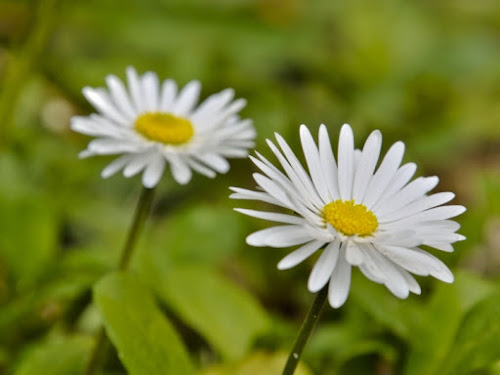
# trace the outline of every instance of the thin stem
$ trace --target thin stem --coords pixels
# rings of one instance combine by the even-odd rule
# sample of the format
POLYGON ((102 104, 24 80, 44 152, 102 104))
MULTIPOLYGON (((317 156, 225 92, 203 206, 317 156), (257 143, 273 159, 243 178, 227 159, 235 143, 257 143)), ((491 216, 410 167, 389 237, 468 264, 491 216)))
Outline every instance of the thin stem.
POLYGON ((293 375, 294 372, 297 366, 304 348, 314 327, 319 319, 321 311, 325 303, 328 292, 328 286, 326 286, 317 293, 302 325, 300 329, 292 350, 289 355, 287 362, 283 371, 282 375, 293 375))
POLYGON ((119 262, 118 269, 121 270, 127 270, 128 268, 132 253, 134 248, 139 234, 143 226, 149 212, 154 193, 154 189, 143 187, 141 193, 134 215, 133 221, 129 231, 128 236, 123 248, 119 262))
POLYGON ((106 335, 104 327, 101 327, 98 333, 96 338, 96 342, 85 370, 85 375, 90 375, 95 374, 100 366, 105 353, 107 352, 108 346, 108 342, 106 339, 106 335))
MULTIPOLYGON (((125 271, 128 269, 132 254, 139 235, 149 212, 154 194, 154 189, 143 187, 141 193, 140 197, 135 210, 133 221, 129 230, 127 238, 123 247, 118 265, 118 270, 125 271)), ((101 362, 108 347, 107 337, 103 327, 101 327, 96 338, 96 343, 92 352, 84 373, 86 375, 94 375, 101 365, 101 362)))

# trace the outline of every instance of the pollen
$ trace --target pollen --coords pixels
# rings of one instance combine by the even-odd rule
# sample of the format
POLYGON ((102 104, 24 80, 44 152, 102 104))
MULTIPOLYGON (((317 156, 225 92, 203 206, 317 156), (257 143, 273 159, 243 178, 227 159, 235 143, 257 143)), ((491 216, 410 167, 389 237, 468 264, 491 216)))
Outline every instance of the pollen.
POLYGON ((362 237, 371 235, 378 227, 378 221, 375 215, 362 204, 355 204, 354 200, 344 201, 339 199, 328 204, 323 208, 323 214, 325 221, 329 223, 338 231, 348 236, 352 236, 357 235, 362 237))
POLYGON ((189 141, 192 137, 194 133, 194 129, 192 123, 187 119, 173 115, 169 113, 155 112, 148 112, 139 116, 136 120, 134 125, 136 131, 149 140, 155 141, 170 145, 180 145, 189 141))

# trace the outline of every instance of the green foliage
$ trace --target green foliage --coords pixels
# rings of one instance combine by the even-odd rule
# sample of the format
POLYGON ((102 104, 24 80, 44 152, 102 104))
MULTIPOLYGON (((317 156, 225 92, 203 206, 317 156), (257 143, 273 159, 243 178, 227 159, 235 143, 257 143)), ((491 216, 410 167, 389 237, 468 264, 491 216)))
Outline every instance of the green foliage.
POLYGON ((14 375, 38 375, 44 373, 54 375, 83 374, 84 367, 91 347, 91 338, 74 336, 76 337, 60 337, 50 338, 44 342, 35 345, 35 347, 29 350, 21 361, 14 375))
POLYGON ((95 301, 103 318, 106 331, 117 350, 120 358, 131 375, 152 374, 194 374, 193 367, 181 341, 173 328, 159 310, 148 290, 134 277, 123 273, 115 273, 107 276, 96 284, 94 292, 95 301))
POLYGON ((212 270, 198 266, 186 266, 180 265, 163 271, 159 271, 154 286, 161 299, 179 315, 187 323, 203 335, 224 358, 231 359, 238 359, 245 355, 256 336, 264 330, 268 323, 266 314, 254 299, 242 289, 232 284, 212 270))
POLYGON ((470 310, 463 320, 459 329, 454 345, 451 349, 445 363, 442 367, 442 374, 467 374, 479 369, 483 369, 500 358, 500 348, 498 344, 500 335, 500 322, 498 318, 500 315, 500 293, 499 290, 480 302, 470 310))

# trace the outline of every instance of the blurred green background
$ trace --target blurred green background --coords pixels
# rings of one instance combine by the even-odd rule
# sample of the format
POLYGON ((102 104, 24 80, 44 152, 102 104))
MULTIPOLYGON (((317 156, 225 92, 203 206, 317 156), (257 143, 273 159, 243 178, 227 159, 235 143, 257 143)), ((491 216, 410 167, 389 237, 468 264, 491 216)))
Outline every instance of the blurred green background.
MULTIPOLYGON (((92 285, 114 267, 140 190, 140 177, 101 179, 98 174, 112 158, 100 157, 79 161, 76 155, 90 139, 69 131, 69 117, 93 112, 80 93, 83 86, 104 86, 104 77, 111 72, 123 78, 127 65, 135 66, 140 73, 153 69, 163 79, 170 77, 182 85, 194 78, 203 82, 202 98, 230 86, 249 102, 241 116, 252 118, 258 131, 257 150, 270 157, 264 141, 278 131, 298 150, 298 126, 305 122, 314 133, 325 122, 335 143, 341 124, 351 123, 359 147, 372 129, 382 129, 385 150, 398 139, 407 145, 405 160, 418 162, 418 175, 438 175, 441 180, 437 190, 457 192, 454 203, 466 205, 469 210, 458 219, 468 240, 457 245, 454 254, 437 254, 457 275, 454 285, 444 285, 432 279, 419 278, 424 293, 402 301, 354 272, 350 298, 340 310, 327 309, 304 354, 301 374, 500 374, 500 2, 496 0, 384 0, 378 1, 234 0, 0 1, 0 374, 80 374, 100 318, 90 301, 92 285)), ((202 375, 278 374, 312 297, 305 287, 313 259, 289 271, 276 271, 276 263, 289 249, 249 248, 244 241, 246 235, 269 224, 232 212, 233 206, 257 208, 255 203, 229 201, 229 186, 254 188, 249 160, 235 160, 229 173, 212 180, 196 176, 188 186, 177 186, 167 172, 157 190, 152 214, 133 259, 133 273, 155 293, 156 304, 172 323, 189 350, 195 368, 202 375)), ((105 363, 104 374, 124 374, 124 368, 113 354, 105 363)))

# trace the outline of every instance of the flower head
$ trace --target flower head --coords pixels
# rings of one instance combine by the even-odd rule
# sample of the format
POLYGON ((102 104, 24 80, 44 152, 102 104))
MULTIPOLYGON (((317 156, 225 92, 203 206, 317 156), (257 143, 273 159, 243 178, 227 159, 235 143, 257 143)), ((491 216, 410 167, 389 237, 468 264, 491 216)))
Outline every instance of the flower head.
POLYGON ((465 212, 465 207, 456 205, 441 206, 454 198, 454 194, 449 192, 428 194, 438 183, 438 177, 419 177, 410 182, 416 170, 415 163, 401 165, 405 145, 401 142, 394 143, 377 168, 382 140, 381 132, 377 130, 370 134, 362 150, 355 150, 352 128, 346 124, 340 131, 337 162, 334 156, 326 127, 321 124, 317 146, 306 126, 300 127, 300 136, 308 173, 283 138, 277 133, 276 138, 281 150, 268 139, 268 144, 280 163, 285 174, 259 153, 252 160, 261 172, 253 175, 260 191, 233 188, 232 198, 261 201, 293 211, 293 214, 237 209, 240 213, 282 224, 253 233, 247 237, 247 243, 253 246, 287 247, 301 245, 278 263, 278 269, 287 269, 296 266, 318 250, 323 249, 309 276, 308 289, 312 292, 320 291, 329 281, 329 302, 332 307, 339 307, 346 301, 350 287, 352 266, 357 266, 366 277, 377 283, 383 284, 397 297, 406 298, 410 292, 420 294, 421 289, 411 273, 423 276, 431 275, 445 282, 453 282, 453 276, 447 266, 434 256, 419 247, 424 245, 448 252, 453 251, 452 243, 466 238, 456 232, 460 225, 449 219, 465 212))
POLYGON ((183 185, 190 181, 193 170, 209 177, 214 177, 216 172, 223 173, 229 171, 229 164, 226 158, 245 158, 256 134, 250 119, 241 120, 237 114, 247 103, 244 99, 233 100, 234 93, 232 89, 227 89, 211 96, 197 106, 201 85, 198 81, 191 81, 178 92, 176 83, 172 80, 165 80, 161 85, 156 74, 150 71, 139 77, 134 68, 128 67, 127 72, 128 89, 114 74, 106 77, 107 89, 84 87, 83 94, 99 113, 85 117, 77 116, 72 119, 71 128, 75 131, 96 137, 79 156, 84 157, 98 155, 123 154, 101 171, 104 179, 123 169, 124 176, 129 177, 143 171, 142 180, 145 187, 154 187, 160 180, 166 164, 169 164, 174 180, 183 185))

